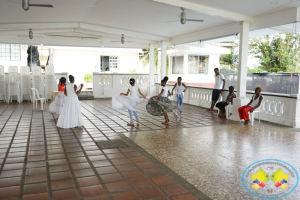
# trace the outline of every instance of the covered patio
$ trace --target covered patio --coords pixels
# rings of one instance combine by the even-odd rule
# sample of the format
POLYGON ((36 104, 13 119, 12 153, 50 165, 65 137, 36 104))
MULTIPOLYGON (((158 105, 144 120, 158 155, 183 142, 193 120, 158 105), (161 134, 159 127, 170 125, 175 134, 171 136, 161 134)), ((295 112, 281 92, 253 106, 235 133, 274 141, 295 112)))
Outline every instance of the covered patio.
MULTIPOLYGON (((21 1, 13 0, 5 0, 0 3, 0 44, 13 44, 95 48, 120 48, 145 49, 149 55, 149 73, 104 73, 94 70, 92 77, 93 91, 86 92, 96 100, 81 100, 84 126, 72 129, 60 129, 56 127, 57 116, 50 113, 48 109, 33 109, 31 102, 7 104, 0 102, 0 200, 62 200, 66 199, 93 200, 149 200, 200 200, 261 199, 253 194, 258 188, 252 188, 252 194, 243 184, 242 177, 245 169, 253 163, 263 159, 275 159, 282 160, 294 166, 297 177, 297 184, 290 193, 282 199, 300 199, 299 180, 299 166, 300 90, 286 95, 263 92, 264 100, 260 109, 261 123, 255 121, 253 126, 245 126, 239 123, 238 108, 248 103, 254 91, 247 90, 247 73, 249 37, 281 32, 299 34, 298 24, 300 13, 300 1, 238 1, 178 0, 45 0, 36 1, 30 0, 32 4, 51 4, 54 8, 43 8, 29 5, 29 10, 23 9, 21 1), (198 46, 237 38, 239 42, 239 59, 236 80, 237 97, 234 101, 231 116, 227 119, 218 118, 216 112, 206 112, 211 102, 212 88, 206 87, 188 86, 184 99, 183 111, 179 123, 170 115, 171 124, 163 126, 161 117, 154 117, 147 113, 144 104, 138 107, 141 123, 133 127, 127 126, 129 116, 126 110, 116 111, 111 108, 111 96, 128 90, 130 78, 134 78, 143 93, 150 97, 160 93, 160 80, 167 75, 167 51, 170 47, 184 49, 188 46, 198 46), (157 48, 160 53, 159 59, 154 56, 157 48), (160 68, 155 74, 155 67, 158 61, 160 68)), ((27 63, 9 59, 4 62, 5 67, 11 66, 26 67, 27 63)), ((59 77, 74 73, 79 69, 74 69, 64 73, 52 73, 56 81, 59 77)), ((224 100, 229 92, 225 88, 218 101, 224 100)), ((213 79, 212 71, 207 74, 207 78, 213 79)), ((54 66, 50 56, 48 66, 54 66)), ((7 57, 5 52, 0 54, 0 58, 7 57)), ((170 90, 174 84, 168 84, 170 90)))

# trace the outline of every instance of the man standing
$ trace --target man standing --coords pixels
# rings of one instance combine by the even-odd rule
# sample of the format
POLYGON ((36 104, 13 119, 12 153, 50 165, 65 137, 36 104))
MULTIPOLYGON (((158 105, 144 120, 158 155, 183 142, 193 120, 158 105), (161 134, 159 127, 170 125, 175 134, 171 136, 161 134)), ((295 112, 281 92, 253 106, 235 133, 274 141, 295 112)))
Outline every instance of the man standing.
POLYGON ((225 78, 223 74, 221 74, 218 68, 216 68, 214 69, 215 75, 215 83, 214 88, 212 94, 212 99, 211 108, 207 111, 213 111, 213 109, 215 105, 219 98, 220 93, 224 90, 225 84, 225 78))

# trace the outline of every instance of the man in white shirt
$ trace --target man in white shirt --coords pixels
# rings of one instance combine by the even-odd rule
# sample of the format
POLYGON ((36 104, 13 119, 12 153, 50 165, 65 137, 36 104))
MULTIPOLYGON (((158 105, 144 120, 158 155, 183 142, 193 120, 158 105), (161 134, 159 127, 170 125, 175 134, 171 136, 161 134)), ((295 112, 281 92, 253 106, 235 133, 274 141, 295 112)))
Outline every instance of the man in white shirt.
POLYGON ((213 111, 213 109, 215 105, 219 98, 220 93, 224 90, 225 84, 225 78, 223 74, 221 74, 218 68, 216 68, 214 69, 215 75, 215 83, 214 88, 212 94, 212 99, 211 108, 207 111, 213 111))

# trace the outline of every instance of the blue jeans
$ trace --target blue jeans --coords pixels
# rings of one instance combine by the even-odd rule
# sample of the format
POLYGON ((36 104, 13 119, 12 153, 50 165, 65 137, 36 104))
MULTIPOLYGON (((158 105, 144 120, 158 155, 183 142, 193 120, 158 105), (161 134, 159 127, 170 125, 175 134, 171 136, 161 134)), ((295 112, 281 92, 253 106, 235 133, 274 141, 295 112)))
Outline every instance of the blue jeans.
POLYGON ((178 110, 181 111, 181 109, 183 102, 183 93, 179 94, 177 94, 177 102, 178 110))
POLYGON ((132 112, 133 112, 137 121, 139 120, 139 118, 136 112, 137 111, 134 111, 128 110, 130 117, 130 122, 133 122, 133 117, 132 112))

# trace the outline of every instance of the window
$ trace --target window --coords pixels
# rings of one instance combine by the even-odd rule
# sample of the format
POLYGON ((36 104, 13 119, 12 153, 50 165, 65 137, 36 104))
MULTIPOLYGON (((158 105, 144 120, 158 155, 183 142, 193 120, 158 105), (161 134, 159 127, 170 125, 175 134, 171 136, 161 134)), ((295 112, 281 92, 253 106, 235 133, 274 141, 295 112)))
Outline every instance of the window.
POLYGON ((109 59, 109 68, 117 68, 118 66, 118 57, 114 56, 110 56, 109 59))
POLYGON ((20 61, 21 59, 21 52, 20 45, 12 44, 0 44, 0 60, 5 61, 20 61))
POLYGON ((210 57, 206 56, 190 55, 188 57, 188 74, 207 74, 208 70, 208 58, 210 57))
POLYGON ((171 58, 172 74, 184 74, 184 56, 172 56, 171 58))

